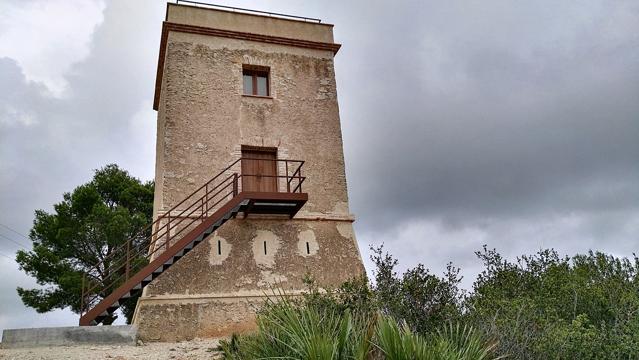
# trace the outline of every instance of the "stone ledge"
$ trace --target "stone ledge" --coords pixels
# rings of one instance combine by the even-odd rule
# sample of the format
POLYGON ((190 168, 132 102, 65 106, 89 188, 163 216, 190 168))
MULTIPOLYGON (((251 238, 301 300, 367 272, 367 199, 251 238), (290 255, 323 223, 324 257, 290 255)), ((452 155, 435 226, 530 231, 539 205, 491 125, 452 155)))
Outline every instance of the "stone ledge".
MULTIPOLYGON (((173 304, 194 303, 206 302, 211 300, 224 301, 246 301, 256 299, 260 300, 273 299, 278 299, 282 297, 297 297, 309 292, 306 290, 290 290, 280 293, 270 293, 262 291, 252 291, 240 291, 232 293, 200 294, 174 294, 152 295, 146 295, 139 298, 137 303, 169 303, 173 304)), ((321 291, 326 291, 323 289, 318 289, 321 291)))
POLYGON ((50 346, 60 346, 81 345, 85 344, 94 345, 114 344, 119 345, 135 345, 137 340, 137 327, 134 325, 120 325, 116 326, 82 326, 60 327, 40 328, 6 329, 3 331, 1 348, 24 348, 50 346))

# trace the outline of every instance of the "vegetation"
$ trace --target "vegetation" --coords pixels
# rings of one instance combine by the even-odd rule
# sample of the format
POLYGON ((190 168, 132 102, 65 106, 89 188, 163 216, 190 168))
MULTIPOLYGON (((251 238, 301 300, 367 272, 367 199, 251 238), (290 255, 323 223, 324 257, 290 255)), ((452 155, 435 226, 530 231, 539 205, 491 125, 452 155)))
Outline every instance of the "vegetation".
POLYGON ((414 331, 421 333, 433 333, 446 323, 460 320, 464 296, 464 292, 458 287, 461 281, 460 270, 449 264, 442 278, 430 273, 422 263, 400 275, 394 270, 399 262, 381 248, 372 249, 373 253, 371 259, 376 267, 374 282, 371 287, 375 296, 376 305, 383 313, 404 321, 414 331))
POLYGON ((401 274, 396 273, 397 260, 380 248, 374 249, 372 259, 376 266, 375 276, 371 284, 365 279, 354 279, 333 290, 321 291, 309 280, 309 292, 301 298, 293 299, 281 295, 269 300, 258 314, 258 331, 248 335, 236 336, 221 345, 226 359, 284 358, 289 359, 492 359, 503 358, 528 359, 639 359, 639 259, 617 258, 597 252, 561 258, 554 250, 544 250, 508 262, 497 251, 484 248, 476 253, 485 266, 469 293, 459 288, 459 270, 450 264, 442 277, 431 274, 422 264, 401 274))
MULTIPOLYGON (((53 214, 37 209, 30 237, 34 248, 30 251, 19 251, 16 259, 22 270, 36 278, 38 284, 47 287, 35 289, 18 288, 17 290, 24 304, 42 313, 58 308, 70 307, 74 312, 80 312, 82 277, 85 272, 95 277, 90 280, 101 283, 111 275, 111 267, 107 264, 95 269, 96 264, 112 253, 114 249, 139 232, 152 220, 153 190, 154 186, 152 182, 143 183, 115 165, 108 165, 96 171, 91 181, 74 189, 72 193, 64 193, 62 202, 55 204, 53 214)), ((137 299, 133 298, 123 304, 123 310, 128 320, 132 314, 137 299)), ((116 320, 114 316, 104 322, 109 324, 116 320)))
POLYGON ((554 250, 543 250, 532 256, 523 256, 512 262, 505 260, 496 251, 484 249, 476 254, 484 262, 484 270, 479 276, 470 295, 466 300, 465 315, 468 323, 475 325, 485 333, 495 337, 499 340, 499 352, 509 354, 518 359, 639 359, 639 259, 616 258, 596 251, 572 257, 560 257, 554 250))
MULTIPOLYGON (((259 330, 252 334, 232 337, 230 341, 223 341, 221 346, 225 359, 356 359, 360 360, 375 359, 409 360, 414 359, 438 360, 469 359, 493 359, 492 352, 494 345, 485 341, 479 332, 467 327, 451 326, 445 327, 433 336, 423 336, 412 331, 405 322, 398 324, 392 317, 375 312, 370 307, 358 308, 356 304, 364 304, 359 296, 354 303, 348 293, 350 290, 366 291, 359 286, 366 288, 366 282, 357 281, 347 284, 334 293, 321 293, 314 291, 300 301, 292 300, 284 296, 278 296, 276 301, 270 299, 259 313, 257 322, 259 330)), ((374 299, 368 298, 366 303, 374 299)))

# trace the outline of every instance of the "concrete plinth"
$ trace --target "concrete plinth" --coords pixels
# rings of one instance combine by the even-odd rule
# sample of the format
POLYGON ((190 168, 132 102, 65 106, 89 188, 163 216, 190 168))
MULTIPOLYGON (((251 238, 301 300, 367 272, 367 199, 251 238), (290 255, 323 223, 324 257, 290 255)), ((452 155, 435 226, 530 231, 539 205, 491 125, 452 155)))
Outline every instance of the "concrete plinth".
POLYGON ((135 345, 137 340, 137 327, 133 325, 122 325, 120 326, 83 326, 39 328, 11 329, 7 329, 3 331, 2 340, 2 348, 18 348, 48 346, 64 346, 86 344, 110 344, 135 345))

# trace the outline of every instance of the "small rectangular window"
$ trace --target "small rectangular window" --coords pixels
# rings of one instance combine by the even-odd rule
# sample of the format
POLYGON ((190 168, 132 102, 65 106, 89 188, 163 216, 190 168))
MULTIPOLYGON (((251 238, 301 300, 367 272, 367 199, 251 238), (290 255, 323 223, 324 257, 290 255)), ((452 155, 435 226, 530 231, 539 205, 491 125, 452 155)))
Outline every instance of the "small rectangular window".
POLYGON ((270 71, 269 67, 249 65, 243 65, 243 92, 245 95, 262 96, 270 96, 269 81, 269 75, 270 71))

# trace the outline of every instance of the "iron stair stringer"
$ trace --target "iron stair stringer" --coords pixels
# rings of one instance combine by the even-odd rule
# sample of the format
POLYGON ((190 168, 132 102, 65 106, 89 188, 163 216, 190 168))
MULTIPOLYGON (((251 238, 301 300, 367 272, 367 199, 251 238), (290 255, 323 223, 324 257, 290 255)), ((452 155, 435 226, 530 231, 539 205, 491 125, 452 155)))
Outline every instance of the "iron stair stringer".
POLYGON ((121 305, 121 300, 126 299, 141 292, 143 288, 169 268, 232 217, 249 205, 250 200, 241 193, 230 200, 174 244, 160 254, 152 261, 110 294, 99 302, 90 310, 83 315, 80 319, 79 325, 84 326, 98 325, 108 316, 112 315, 121 305))

